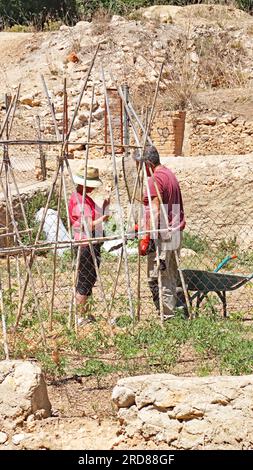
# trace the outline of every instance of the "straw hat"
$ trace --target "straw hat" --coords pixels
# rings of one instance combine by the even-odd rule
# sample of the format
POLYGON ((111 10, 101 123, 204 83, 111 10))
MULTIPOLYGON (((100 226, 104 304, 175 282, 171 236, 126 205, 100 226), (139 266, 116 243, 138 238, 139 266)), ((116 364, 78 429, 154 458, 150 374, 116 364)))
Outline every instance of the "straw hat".
POLYGON ((85 184, 84 177, 84 170, 83 168, 78 171, 73 177, 74 182, 79 185, 85 185, 86 187, 90 187, 94 188, 98 187, 102 185, 102 182, 99 177, 99 172, 98 168, 90 167, 88 167, 87 170, 86 182, 85 184))

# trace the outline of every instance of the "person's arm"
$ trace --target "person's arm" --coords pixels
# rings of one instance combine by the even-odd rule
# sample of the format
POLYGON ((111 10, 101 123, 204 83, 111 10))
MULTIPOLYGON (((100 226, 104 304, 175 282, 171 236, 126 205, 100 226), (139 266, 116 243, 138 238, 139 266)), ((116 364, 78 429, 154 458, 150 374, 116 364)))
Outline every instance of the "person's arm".
POLYGON ((96 216, 94 221, 92 221, 92 226, 91 224, 92 229, 93 231, 93 229, 109 219, 109 216, 107 208, 109 207, 110 202, 110 198, 106 198, 103 203, 102 208, 99 208, 96 204, 95 208, 95 212, 96 216))
MULTIPOLYGON (((156 196, 151 199, 151 208, 149 205, 149 209, 147 211, 146 215, 145 228, 147 232, 151 230, 154 230, 153 223, 153 219, 155 223, 155 229, 159 228, 160 208, 160 202, 158 196, 156 196)), ((154 232, 153 239, 156 235, 154 232)))
POLYGON ((108 220, 109 219, 109 215, 103 214, 105 215, 103 215, 94 221, 91 222, 91 226, 93 230, 96 226, 97 226, 101 224, 103 222, 108 220))
POLYGON ((145 224, 144 230, 148 231, 147 232, 140 241, 139 244, 139 251, 141 256, 145 256, 147 253, 149 246, 151 238, 156 238, 156 233, 158 232, 152 232, 152 237, 150 231, 154 231, 153 220, 154 220, 155 225, 155 229, 159 229, 160 202, 158 196, 156 196, 152 198, 151 203, 151 208, 149 205, 149 208, 146 213, 145 224))

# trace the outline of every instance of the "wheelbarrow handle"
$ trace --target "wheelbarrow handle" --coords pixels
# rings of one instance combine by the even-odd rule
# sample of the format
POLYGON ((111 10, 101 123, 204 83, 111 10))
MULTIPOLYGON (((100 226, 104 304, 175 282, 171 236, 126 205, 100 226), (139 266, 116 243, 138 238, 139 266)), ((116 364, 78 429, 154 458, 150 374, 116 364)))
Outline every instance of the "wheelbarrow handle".
POLYGON ((229 255, 227 256, 222 260, 214 271, 215 272, 217 272, 232 259, 236 259, 237 257, 237 255, 229 255))

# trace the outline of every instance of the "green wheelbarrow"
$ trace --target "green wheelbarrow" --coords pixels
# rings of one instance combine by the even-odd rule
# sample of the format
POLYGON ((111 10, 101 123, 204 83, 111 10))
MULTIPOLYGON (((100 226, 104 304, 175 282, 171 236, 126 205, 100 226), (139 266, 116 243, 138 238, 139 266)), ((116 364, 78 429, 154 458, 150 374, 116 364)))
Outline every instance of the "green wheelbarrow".
MULTIPOLYGON (((214 292, 217 294, 223 305, 223 316, 227 317, 227 309, 226 292, 235 290, 241 287, 253 279, 253 274, 247 276, 222 273, 199 270, 187 269, 182 269, 182 273, 184 277, 185 282, 189 297, 190 305, 193 306, 193 300, 196 299, 196 310, 197 312, 202 302, 206 297, 207 299, 210 292, 214 292)), ((185 300, 181 296, 181 305, 184 306, 185 313, 189 313, 187 309, 185 300)))

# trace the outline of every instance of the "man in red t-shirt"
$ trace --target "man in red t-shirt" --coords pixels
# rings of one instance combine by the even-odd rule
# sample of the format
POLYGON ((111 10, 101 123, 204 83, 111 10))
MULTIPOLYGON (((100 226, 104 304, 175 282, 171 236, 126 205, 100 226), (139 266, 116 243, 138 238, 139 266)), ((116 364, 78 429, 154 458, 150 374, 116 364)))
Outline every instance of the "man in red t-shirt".
POLYGON ((182 197, 180 187, 175 175, 170 170, 160 163, 160 158, 157 149, 153 146, 148 146, 141 157, 140 151, 135 151, 133 156, 136 161, 145 164, 148 178, 148 187, 144 192, 143 200, 145 211, 145 219, 144 228, 147 232, 139 243, 139 251, 142 256, 147 255, 148 259, 147 265, 148 277, 148 282, 156 308, 160 312, 160 306, 158 280, 158 271, 156 255, 156 249, 157 245, 160 261, 160 266, 162 290, 162 298, 164 317, 166 319, 173 317, 177 298, 176 294, 177 282, 177 265, 175 257, 175 251, 180 255, 182 232, 185 226, 185 221, 182 197))
MULTIPOLYGON (((68 211, 75 241, 76 240, 84 240, 81 249, 80 260, 78 268, 78 276, 76 288, 76 302, 80 316, 78 319, 79 326, 95 319, 91 314, 84 320, 84 316, 88 308, 88 300, 92 293, 92 289, 96 281, 97 275, 93 257, 88 242, 85 243, 85 239, 93 237, 101 237, 103 234, 103 222, 107 220, 109 216, 104 213, 110 202, 107 198, 103 204, 102 208, 98 207, 89 195, 95 188, 99 187, 102 183, 99 177, 98 169, 89 167, 87 169, 86 184, 84 181, 84 171, 82 170, 73 177, 74 181, 77 185, 76 192, 73 192, 69 201, 68 211), (85 197, 83 202, 84 183, 85 185, 85 197)), ((93 248, 98 268, 100 265, 100 252, 101 244, 95 243, 93 248)))

